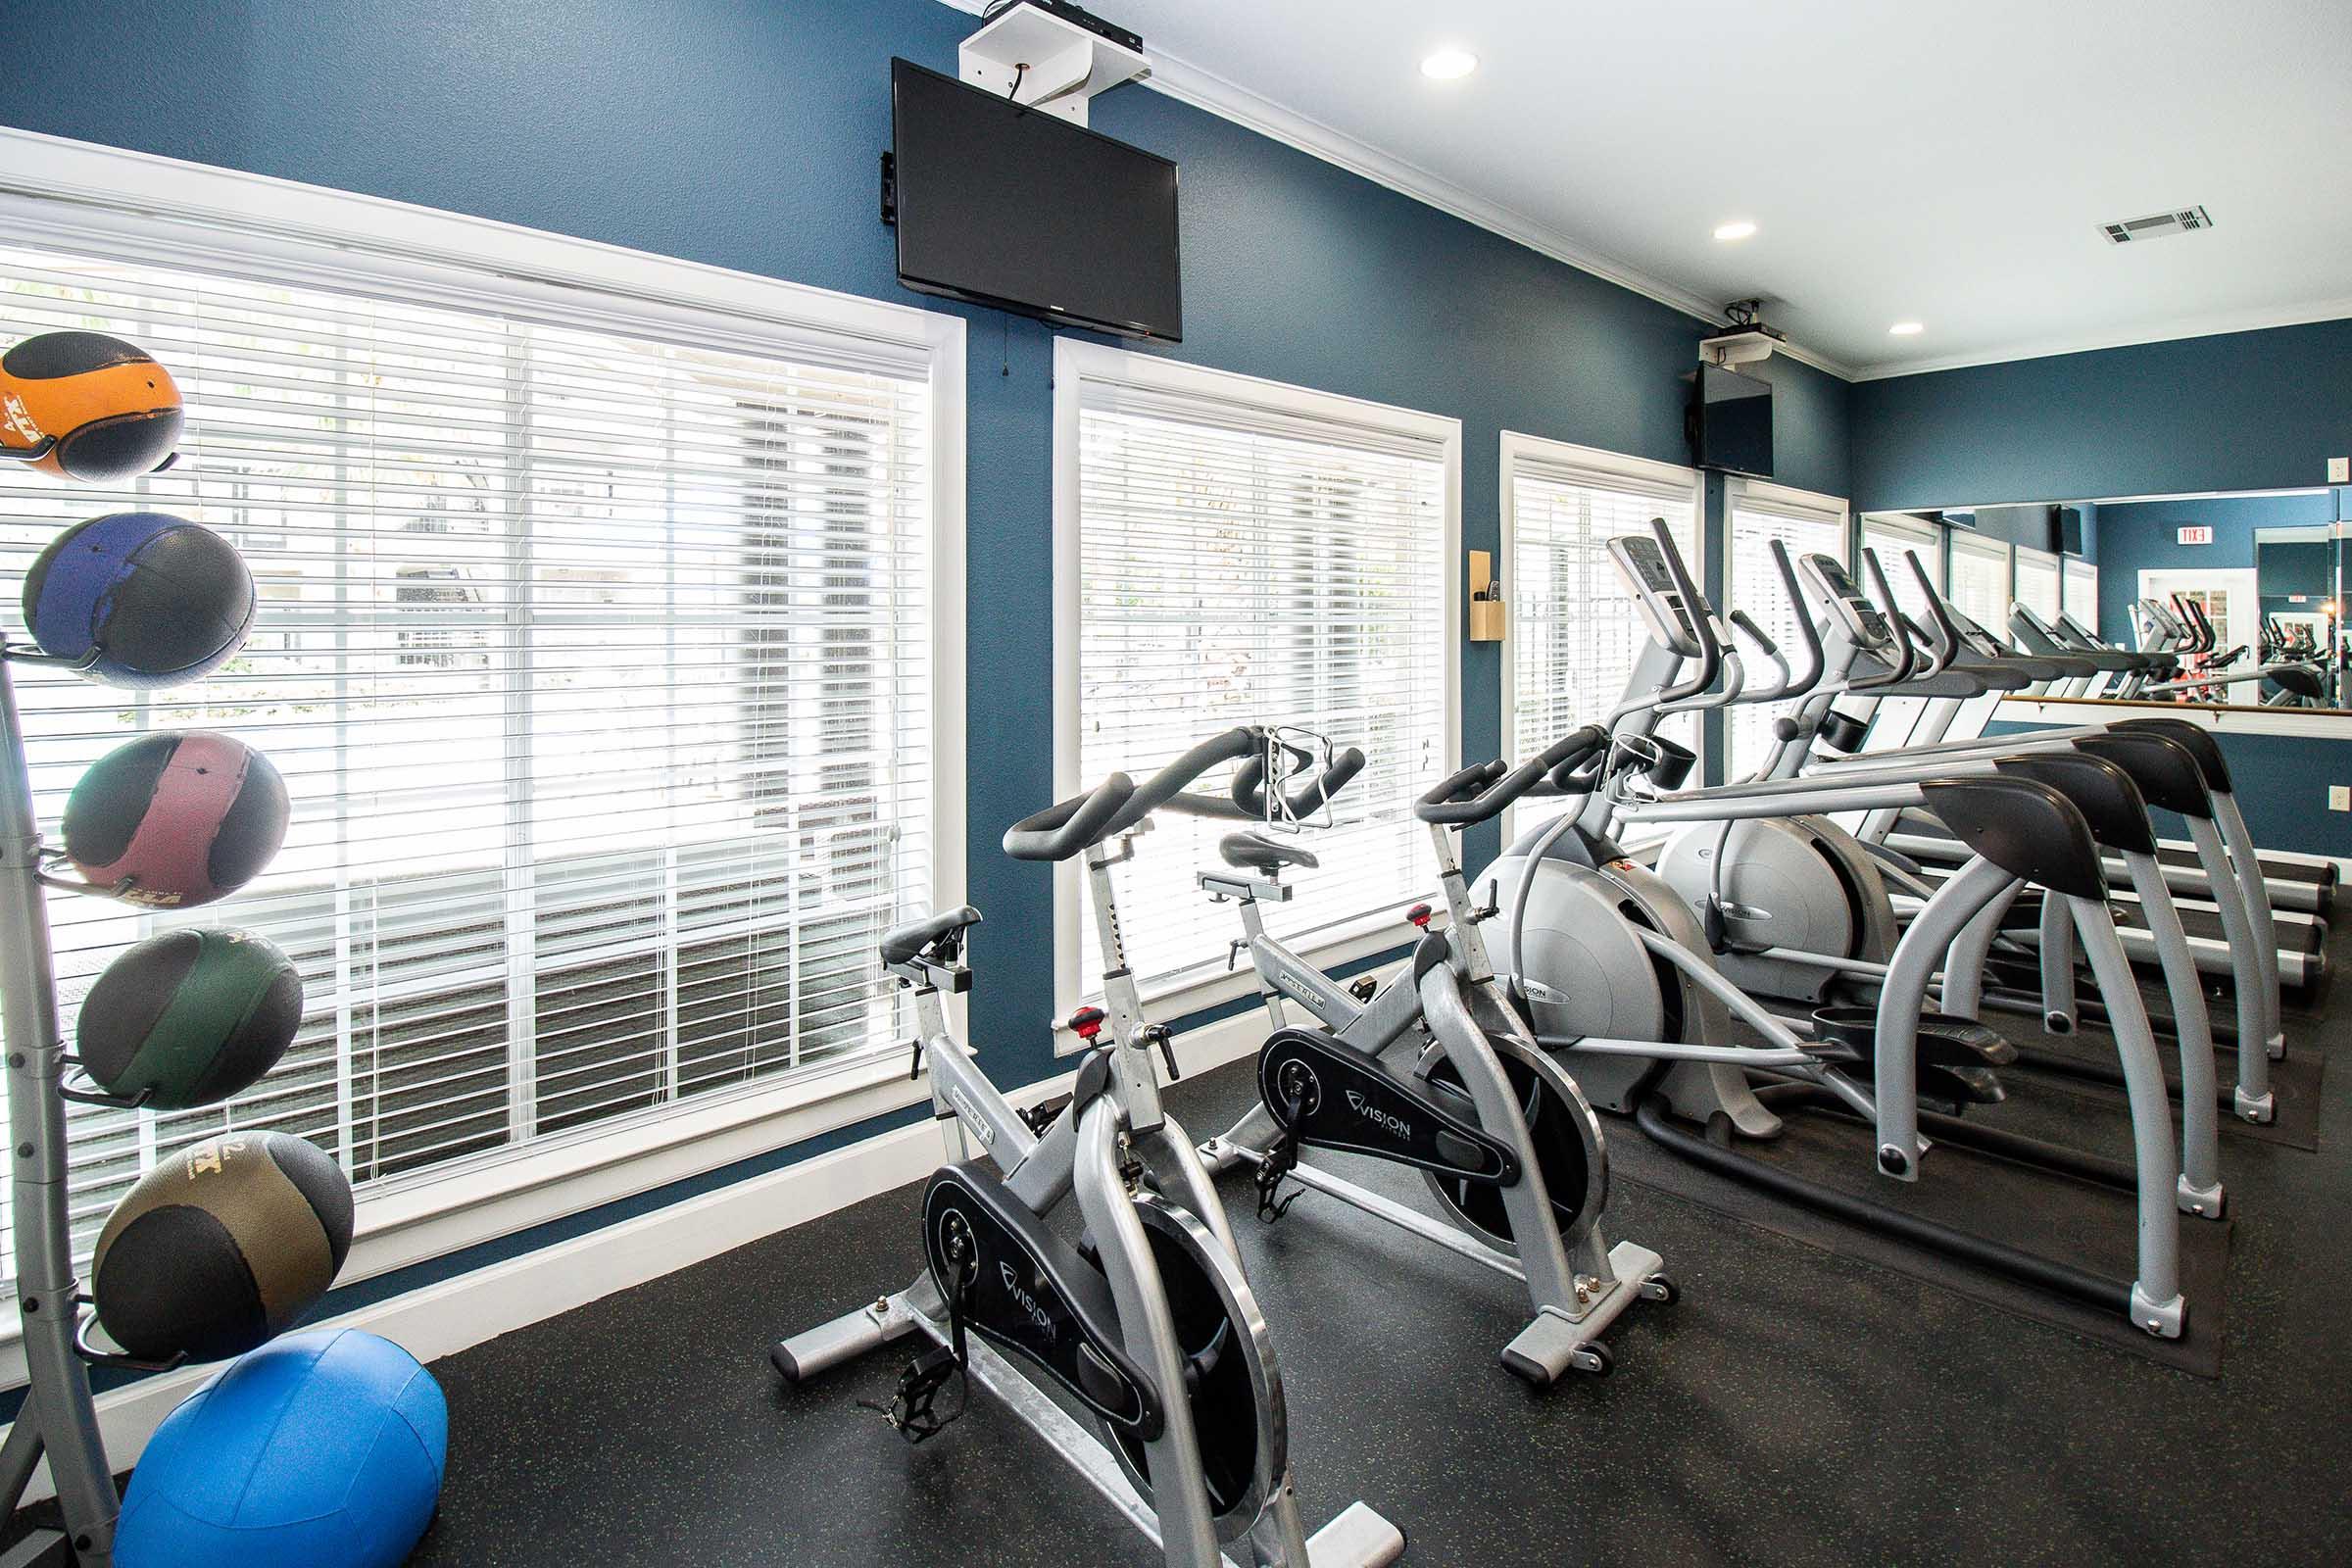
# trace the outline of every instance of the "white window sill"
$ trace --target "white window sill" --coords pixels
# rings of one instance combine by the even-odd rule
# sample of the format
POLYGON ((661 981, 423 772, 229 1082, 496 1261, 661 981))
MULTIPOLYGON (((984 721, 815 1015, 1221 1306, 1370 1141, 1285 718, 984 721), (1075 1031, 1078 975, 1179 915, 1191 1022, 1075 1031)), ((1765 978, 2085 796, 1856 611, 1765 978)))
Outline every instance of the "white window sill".
MULTIPOLYGON (((352 1285, 753 1158, 929 1099, 927 1083, 907 1076, 907 1056, 895 1052, 842 1065, 836 1072, 758 1088, 619 1128, 594 1129, 537 1150, 368 1192, 358 1202, 353 1249, 335 1285, 352 1285)), ((20 1386, 26 1380, 20 1319, 11 1311, 0 1315, 0 1388, 20 1386)))

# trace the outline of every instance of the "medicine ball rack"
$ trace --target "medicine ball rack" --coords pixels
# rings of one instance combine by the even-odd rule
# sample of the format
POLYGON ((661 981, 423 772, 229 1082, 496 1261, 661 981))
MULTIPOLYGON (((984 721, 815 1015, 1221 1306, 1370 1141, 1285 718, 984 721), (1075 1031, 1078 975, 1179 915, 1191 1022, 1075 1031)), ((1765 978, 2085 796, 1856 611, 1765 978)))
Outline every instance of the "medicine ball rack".
POLYGON ((75 1275, 69 1208, 67 1101, 136 1109, 148 1096, 120 1097, 67 1083, 70 1060, 59 1025, 45 887, 95 894, 106 891, 48 874, 31 791, 12 671, 17 664, 87 669, 97 654, 76 662, 0 643, 0 1005, 8 1102, 14 1256, 29 1387, 0 1453, 0 1518, 14 1513, 42 1458, 46 1455, 67 1529, 37 1532, 0 1557, 0 1568, 25 1568, 57 1560, 68 1544, 81 1568, 109 1568, 120 1500, 100 1435, 88 1376, 90 1365, 144 1371, 167 1371, 185 1361, 148 1362, 101 1350, 89 1343, 85 1329, 90 1302, 75 1275))

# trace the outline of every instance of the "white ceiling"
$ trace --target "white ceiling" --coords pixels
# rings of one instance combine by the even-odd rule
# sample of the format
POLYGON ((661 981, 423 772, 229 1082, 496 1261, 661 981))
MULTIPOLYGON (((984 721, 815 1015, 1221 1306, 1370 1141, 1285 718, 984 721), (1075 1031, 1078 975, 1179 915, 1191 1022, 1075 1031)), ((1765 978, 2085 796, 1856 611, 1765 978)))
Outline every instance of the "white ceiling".
POLYGON ((1710 308, 1748 294, 1767 296, 1770 319, 1834 368, 1869 375, 2352 314, 2352 0, 1089 0, 1102 14, 1143 33, 1160 85, 1666 299, 1710 308), (2216 224, 2210 231, 2112 247, 2098 223, 2202 203, 2216 224), (1448 44, 1473 51, 1481 67, 1457 83, 1423 79, 1418 61, 1448 44), (1752 219, 1760 232, 1736 246, 1712 240, 1716 224, 1752 219), (1923 320, 1920 337, 1890 338, 1889 323, 1923 320))

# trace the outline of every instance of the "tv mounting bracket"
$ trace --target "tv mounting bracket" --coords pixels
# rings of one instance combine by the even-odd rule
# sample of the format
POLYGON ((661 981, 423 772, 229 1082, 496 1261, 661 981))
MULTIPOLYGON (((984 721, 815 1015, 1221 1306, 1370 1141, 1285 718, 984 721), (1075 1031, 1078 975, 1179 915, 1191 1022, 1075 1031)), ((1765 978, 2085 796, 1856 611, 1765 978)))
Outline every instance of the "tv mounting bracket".
POLYGON ((1149 74, 1149 63, 1143 52, 1071 19, 1070 13, 1086 16, 1074 6, 1056 4, 1050 8, 1024 0, 1002 11, 960 45, 958 76, 962 81, 1082 125, 1088 124, 1088 101, 1095 95, 1149 74))

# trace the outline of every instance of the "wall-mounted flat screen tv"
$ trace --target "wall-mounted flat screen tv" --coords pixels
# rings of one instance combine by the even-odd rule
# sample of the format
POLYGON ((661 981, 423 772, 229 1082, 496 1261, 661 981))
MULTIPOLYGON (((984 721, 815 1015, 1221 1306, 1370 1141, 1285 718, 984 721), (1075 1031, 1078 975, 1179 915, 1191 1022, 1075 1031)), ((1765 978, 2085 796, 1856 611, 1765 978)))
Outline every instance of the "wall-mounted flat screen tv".
POLYGON ((1694 466, 1762 477, 1774 474, 1772 383, 1712 365, 1702 365, 1697 372, 1686 422, 1694 466))
POLYGON ((1116 335, 1181 341, 1182 319, 1178 238, 1178 170, 1174 162, 898 58, 892 68, 897 262, 900 280, 908 287, 1116 335))

